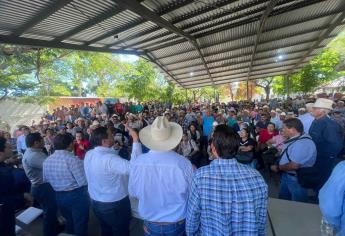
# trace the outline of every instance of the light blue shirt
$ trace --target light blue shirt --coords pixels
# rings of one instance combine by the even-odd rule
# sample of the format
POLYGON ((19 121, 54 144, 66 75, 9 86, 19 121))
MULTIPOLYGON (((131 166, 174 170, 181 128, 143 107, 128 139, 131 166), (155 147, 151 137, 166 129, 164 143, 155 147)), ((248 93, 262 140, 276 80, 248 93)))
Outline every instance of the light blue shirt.
POLYGON ((305 113, 305 114, 299 116, 298 118, 302 123, 304 127, 304 133, 309 134, 309 130, 312 123, 314 121, 314 117, 309 113, 305 113))
POLYGON ((27 149, 26 142, 25 143, 26 136, 23 134, 21 135, 17 138, 17 149, 18 153, 22 153, 22 150, 26 150, 27 149))
POLYGON ((282 128, 283 124, 279 117, 276 116, 276 117, 270 119, 270 122, 274 124, 275 124, 275 128, 279 130, 280 129, 282 128))
POLYGON ((322 214, 327 221, 329 223, 335 226, 335 228, 339 231, 337 236, 345 236, 345 161, 342 161, 335 167, 329 179, 321 189, 319 193, 319 204, 322 214))
POLYGON ((279 165, 283 165, 289 163, 286 152, 287 154, 288 152, 289 157, 293 162, 297 163, 302 167, 309 167, 313 166, 316 160, 317 153, 315 143, 311 140, 310 136, 306 134, 305 134, 300 137, 300 138, 305 137, 309 137, 310 139, 303 139, 284 144, 284 147, 283 152, 288 146, 288 149, 283 155, 280 160, 279 165))

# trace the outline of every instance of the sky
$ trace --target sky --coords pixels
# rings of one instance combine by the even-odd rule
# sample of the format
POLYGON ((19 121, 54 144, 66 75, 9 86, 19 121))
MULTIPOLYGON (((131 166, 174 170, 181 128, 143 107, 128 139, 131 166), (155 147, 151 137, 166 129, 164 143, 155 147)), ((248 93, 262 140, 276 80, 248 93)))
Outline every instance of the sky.
POLYGON ((128 55, 120 54, 119 57, 120 60, 124 62, 132 63, 138 60, 139 58, 138 56, 134 55, 128 55))

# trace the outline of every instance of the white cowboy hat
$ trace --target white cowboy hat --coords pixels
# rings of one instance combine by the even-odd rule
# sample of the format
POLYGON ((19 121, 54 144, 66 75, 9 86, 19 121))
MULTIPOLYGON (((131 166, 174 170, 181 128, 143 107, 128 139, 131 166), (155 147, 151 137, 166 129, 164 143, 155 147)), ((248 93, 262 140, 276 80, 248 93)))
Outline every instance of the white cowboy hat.
POLYGON ((79 121, 85 121, 85 119, 80 117, 74 121, 76 122, 74 123, 77 123, 79 121))
POLYGON ((329 99, 323 98, 318 98, 315 103, 314 102, 313 108, 322 108, 326 109, 331 110, 333 109, 332 104, 333 106, 333 101, 329 99))
POLYGON ((314 105, 314 103, 306 103, 305 107, 308 109, 308 108, 312 108, 314 105))
POLYGON ((179 124, 173 122, 169 122, 166 117, 162 116, 158 116, 151 125, 144 127, 139 133, 139 137, 142 143, 149 148, 153 150, 162 151, 167 151, 171 150, 177 146, 180 142, 182 138, 183 133, 182 128, 179 124))
POLYGON ((89 127, 92 129, 95 129, 99 127, 100 125, 99 121, 95 120, 91 123, 93 124, 89 127))

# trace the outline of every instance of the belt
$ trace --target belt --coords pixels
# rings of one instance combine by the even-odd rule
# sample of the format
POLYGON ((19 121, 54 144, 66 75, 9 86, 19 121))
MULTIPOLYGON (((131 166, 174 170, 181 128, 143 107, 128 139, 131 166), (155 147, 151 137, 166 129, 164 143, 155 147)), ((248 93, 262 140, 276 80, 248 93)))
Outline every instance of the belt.
POLYGON ((151 224, 161 225, 165 225, 178 224, 183 224, 185 221, 185 219, 182 220, 177 222, 158 222, 146 221, 151 224))
POLYGON ((285 172, 287 174, 291 176, 295 176, 296 178, 297 175, 293 173, 285 172))

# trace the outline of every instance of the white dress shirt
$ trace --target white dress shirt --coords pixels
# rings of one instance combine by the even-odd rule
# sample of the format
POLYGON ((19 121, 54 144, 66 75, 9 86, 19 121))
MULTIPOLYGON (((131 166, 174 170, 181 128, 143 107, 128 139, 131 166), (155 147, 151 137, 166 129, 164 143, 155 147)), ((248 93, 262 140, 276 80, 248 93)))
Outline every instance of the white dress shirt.
POLYGON ((99 146, 94 149, 87 152, 84 161, 84 166, 86 177, 88 184, 88 189, 91 199, 101 202, 113 202, 118 201, 128 196, 128 185, 129 165, 129 161, 126 160, 117 155, 113 149, 99 146))
POLYGON ((305 114, 299 116, 298 119, 302 122, 304 129, 304 133, 309 134, 309 130, 311 125, 315 118, 309 113, 305 113, 305 114))
POLYGON ((186 218, 186 209, 189 187, 192 179, 193 171, 190 161, 175 152, 171 151, 164 152, 151 150, 149 153, 141 154, 141 144, 136 143, 133 145, 132 158, 136 158, 136 156, 141 155, 131 165, 129 181, 129 193, 131 197, 137 198, 139 202, 138 207, 138 211, 141 218, 148 221, 159 222, 177 222, 186 218))

